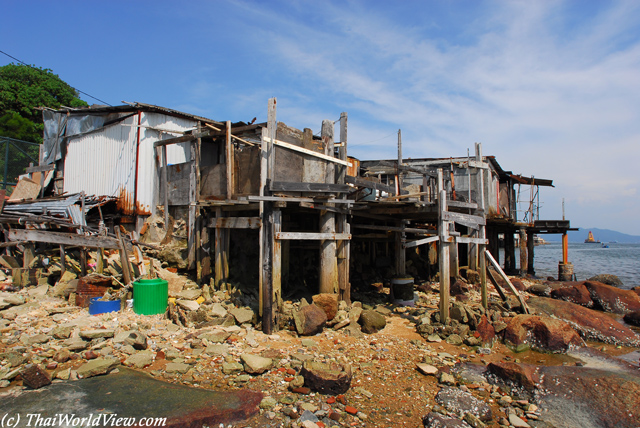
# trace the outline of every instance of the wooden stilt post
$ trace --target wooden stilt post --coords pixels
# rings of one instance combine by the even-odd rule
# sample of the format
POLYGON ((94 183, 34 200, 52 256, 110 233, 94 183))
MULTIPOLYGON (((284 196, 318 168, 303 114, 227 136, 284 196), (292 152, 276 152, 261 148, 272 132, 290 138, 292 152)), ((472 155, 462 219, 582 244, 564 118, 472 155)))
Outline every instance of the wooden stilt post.
MULTIPOLYGON (((405 250, 404 245, 406 241, 406 232, 395 232, 395 259, 396 263, 395 267, 396 275, 401 276, 406 275, 406 254, 405 250)), ((405 223, 401 221, 397 226, 404 229, 405 223)))
MULTIPOLYGON (((277 309, 276 314, 282 309, 282 240, 276 239, 277 234, 282 231, 282 214, 281 210, 277 209, 273 211, 273 252, 272 261, 273 265, 272 270, 273 292, 273 302, 277 309)), ((277 324, 275 326, 277 329, 277 324)))
POLYGON ((527 268, 527 272, 532 275, 535 275, 534 264, 534 236, 533 232, 529 231, 527 233, 527 255, 528 259, 527 268))
MULTIPOLYGON (((481 296, 482 304, 485 310, 488 306, 487 277, 485 257, 483 255, 486 248, 486 244, 480 244, 478 247, 478 270, 480 275, 481 287, 481 296)), ((486 219, 484 195, 484 167, 477 170, 478 202, 478 208, 482 216, 486 219)), ((475 143, 476 163, 483 163, 482 152, 482 147, 480 143, 475 143)), ((479 225, 479 235, 480 239, 486 239, 486 225, 479 225)))
POLYGON ((60 248, 60 260, 61 276, 64 275, 64 274, 66 270, 65 250, 65 246, 64 245, 60 245, 59 250, 60 248))
POLYGON ((562 238, 562 248, 563 264, 567 265, 568 261, 568 234, 564 231, 562 238))
MULTIPOLYGON (((337 242, 338 248, 338 271, 339 293, 339 299, 345 301, 350 304, 350 283, 349 279, 350 253, 350 240, 341 240, 337 242)), ((347 161, 347 123, 348 117, 346 112, 342 112, 340 116, 340 146, 338 150, 338 155, 339 159, 347 161)), ((348 218, 348 214, 337 214, 337 224, 336 228, 338 233, 350 233, 348 218)), ((347 172, 347 167, 342 165, 337 166, 336 184, 345 184, 347 172)), ((346 200, 346 194, 341 197, 346 200)))
MULTIPOLYGON (((320 293, 337 293, 339 289, 338 282, 337 255, 337 246, 335 240, 323 240, 321 243, 320 266, 320 282, 319 289, 320 293)), ((323 120, 321 131, 322 140, 326 155, 333 156, 334 152, 334 123, 330 120, 323 120)), ((320 233, 336 233, 335 216, 334 212, 322 210, 320 218, 320 233)), ((335 168, 332 162, 326 162, 325 183, 330 184, 335 183, 335 168)), ((335 204, 326 204, 332 206, 335 204)))
POLYGON ((449 222, 444 220, 444 213, 447 209, 447 196, 446 191, 443 186, 443 173, 442 169, 438 169, 438 188, 439 192, 438 201, 439 216, 438 221, 438 228, 440 243, 439 265, 440 271, 440 323, 447 324, 449 317, 450 283, 449 250, 449 222))
POLYGON ((519 234, 520 266, 520 275, 525 276, 528 270, 528 247, 527 242, 528 242, 526 230, 523 228, 519 230, 519 234))

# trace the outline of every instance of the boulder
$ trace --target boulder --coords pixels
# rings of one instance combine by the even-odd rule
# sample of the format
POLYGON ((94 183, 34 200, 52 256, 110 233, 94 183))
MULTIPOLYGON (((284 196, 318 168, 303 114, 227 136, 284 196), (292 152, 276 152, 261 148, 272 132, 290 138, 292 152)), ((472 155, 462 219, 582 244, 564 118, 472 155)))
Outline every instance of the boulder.
POLYGON ((315 304, 310 304, 293 313, 294 321, 298 334, 305 336, 313 335, 322 331, 327 321, 327 317, 325 312, 315 304))
POLYGON ((451 387, 443 387, 437 394, 435 397, 435 401, 451 412, 458 414, 462 413, 463 414, 470 413, 484 421, 489 421, 492 417, 492 411, 488 404, 474 397, 471 393, 463 391, 457 388, 451 387))
POLYGON ((252 374, 261 374, 270 369, 273 364, 273 360, 269 358, 262 357, 257 355, 244 353, 240 357, 244 364, 244 368, 245 372, 252 374))
POLYGON ((312 299, 314 304, 321 308, 325 312, 328 321, 333 320, 337 313, 338 309, 338 295, 330 293, 322 293, 313 296, 312 299))
POLYGON ((639 326, 640 328, 640 310, 637 311, 631 312, 630 312, 624 315, 623 320, 627 323, 635 326, 639 326))
POLYGON ((378 312, 374 310, 363 310, 358 321, 361 326, 362 332, 369 334, 375 333, 382 329, 386 326, 386 319, 383 315, 378 312))
POLYGON ((593 301, 589 292, 584 283, 575 283, 557 288, 551 291, 550 296, 555 299, 563 300, 583 306, 588 308, 593 307, 593 301))
POLYGON ((541 380, 536 366, 525 364, 519 364, 511 362, 491 362, 487 367, 488 374, 489 373, 496 376, 504 381, 509 382, 518 386, 522 387, 528 391, 533 392, 541 380))
POLYGON ((560 352, 566 352, 570 345, 581 346, 583 342, 578 333, 566 322, 550 318, 533 315, 524 314, 513 317, 504 331, 504 338, 505 342, 515 346, 517 350, 528 345, 532 347, 543 351, 560 352))
POLYGON ((422 421, 424 428, 468 428, 468 425, 458 418, 450 417, 435 412, 431 412, 423 417, 422 421))
POLYGON ((606 312, 623 313, 640 310, 640 297, 634 292, 630 290, 625 290, 599 282, 591 281, 585 281, 584 285, 589 292, 594 303, 594 308, 602 310, 606 312))
POLYGON ((300 374, 305 380, 305 385, 315 391, 325 394, 337 395, 344 394, 350 388, 352 376, 351 366, 348 364, 327 363, 317 362, 311 360, 307 360, 303 364, 300 374))
POLYGON ((554 316, 567 322, 585 339, 626 346, 640 346, 640 337, 630 329, 603 313, 568 302, 541 297, 532 297, 527 302, 530 308, 539 313, 544 313, 554 316))
POLYGON ((616 275, 608 274, 602 274, 591 277, 587 281, 598 282, 616 287, 620 287, 624 285, 622 281, 616 275))
POLYGON ((484 348, 490 348, 493 346, 493 342, 495 335, 495 330, 493 326, 489 322, 486 315, 482 315, 480 322, 475 330, 478 332, 479 336, 478 338, 484 348))

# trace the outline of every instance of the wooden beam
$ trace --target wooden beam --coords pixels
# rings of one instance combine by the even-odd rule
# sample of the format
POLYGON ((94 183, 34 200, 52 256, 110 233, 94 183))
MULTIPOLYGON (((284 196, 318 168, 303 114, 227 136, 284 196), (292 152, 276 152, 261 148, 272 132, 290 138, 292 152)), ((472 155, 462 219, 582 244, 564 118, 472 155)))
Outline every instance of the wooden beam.
POLYGON ((129 261, 128 255, 124 239, 120 232, 120 226, 116 226, 116 234, 118 238, 119 244, 119 253, 123 274, 123 281, 125 285, 130 284, 132 278, 129 261))
POLYGON ((440 239, 439 264, 440 286, 440 300, 439 304, 440 314, 440 322, 446 325, 449 318, 450 284, 450 268, 449 263, 450 261, 448 237, 449 239, 449 222, 445 220, 444 216, 447 211, 447 196, 443 186, 443 171, 440 167, 438 170, 438 207, 439 211, 438 224, 438 228, 440 239))
POLYGON ((465 236, 455 237, 455 241, 459 243, 466 244, 484 244, 484 245, 488 244, 488 240, 487 239, 471 237, 469 237, 465 236))
MULTIPOLYGON (((73 233, 56 232, 36 230, 16 229, 10 229, 7 236, 10 241, 24 241, 50 243, 53 244, 86 247, 93 248, 120 249, 118 240, 110 237, 81 235, 73 233)), ((130 244, 127 245, 131 248, 130 244)))
POLYGON ((529 314, 530 312, 528 307, 522 297, 518 291, 513 285, 507 276, 493 257, 489 251, 485 250, 484 254, 486 257, 494 267, 495 269, 505 281, 513 294, 516 296, 525 314, 529 314))
POLYGON ((275 239, 282 240, 329 240, 333 241, 340 240, 350 240, 352 236, 350 233, 335 233, 328 232, 326 233, 322 232, 318 233, 308 232, 279 232, 275 237, 275 239))
POLYGON ((243 229, 259 229, 261 224, 260 217, 220 217, 222 218, 215 217, 210 220, 208 227, 213 228, 243 229))
POLYGON ((324 183, 282 182, 276 181, 271 183, 270 190, 276 192, 280 191, 289 192, 313 192, 336 193, 346 193, 352 190, 350 186, 342 184, 324 183))
POLYGON ((231 122, 227 120, 226 125, 226 143, 225 147, 226 151, 226 175, 227 187, 226 193, 228 199, 233 199, 234 178, 234 174, 233 147, 231 140, 231 122))
MULTIPOLYGON (((482 256, 488 244, 488 243, 479 244, 477 251, 478 257, 478 270, 480 275, 481 289, 481 295, 482 305, 485 309, 488 308, 488 297, 486 273, 487 273, 485 257, 482 256)), ((478 207, 483 216, 485 215, 484 194, 484 170, 481 169, 476 175, 478 200, 478 207)), ((480 143, 475 143, 476 162, 483 163, 482 152, 482 147, 480 143)), ((480 225, 478 233, 480 239, 486 239, 486 225, 480 225)))
POLYGON ((25 171, 27 173, 33 173, 50 171, 55 169, 55 164, 48 164, 50 165, 33 166, 27 167, 25 171))
POLYGON ((168 196, 169 192, 168 185, 168 165, 167 150, 166 146, 162 146, 161 150, 162 152, 162 167, 163 169, 162 178, 164 186, 163 199, 164 197, 164 227, 168 229, 169 221, 169 207, 168 196))
POLYGON ((405 243, 404 247, 407 248, 411 248, 426 244, 433 242, 439 241, 440 240, 440 236, 432 236, 430 237, 414 241, 410 241, 405 243))
POLYGON ((161 140, 154 142, 154 147, 159 147, 187 142, 195 140, 195 139, 209 136, 208 130, 203 132, 198 132, 191 134, 173 138, 161 140))
POLYGON ((273 144, 287 149, 299 152, 338 164, 346 166, 353 166, 350 162, 339 159, 332 156, 320 153, 307 149, 288 143, 278 140, 274 139, 273 144))
POLYGON ((365 179, 361 177, 355 177, 346 175, 345 178, 345 182, 349 184, 353 184, 354 186, 368 188, 377 190, 384 191, 390 194, 395 195, 395 188, 373 181, 365 179))
POLYGON ((313 198, 299 197, 291 197, 269 196, 250 196, 252 195, 246 197, 248 201, 269 202, 293 202, 330 203, 334 203, 353 204, 356 202, 352 200, 334 199, 336 198, 317 200, 313 198))
POLYGON ((328 211, 340 214, 349 214, 350 210, 343 208, 339 208, 331 206, 324 204, 304 202, 299 202, 301 208, 307 208, 328 211))
POLYGON ((484 217, 467 214, 446 211, 442 213, 442 215, 444 220, 448 221, 452 221, 459 224, 469 227, 473 229, 478 229, 480 225, 485 225, 486 221, 484 217))
MULTIPOLYGON (((231 133, 238 133, 250 131, 254 130, 261 127, 266 127, 266 123, 257 124, 241 126, 231 128, 231 133)), ((226 130, 214 130, 210 132, 209 131, 209 135, 213 137, 222 136, 226 136, 226 130)), ((234 135, 232 135, 233 138, 238 138, 234 135)))

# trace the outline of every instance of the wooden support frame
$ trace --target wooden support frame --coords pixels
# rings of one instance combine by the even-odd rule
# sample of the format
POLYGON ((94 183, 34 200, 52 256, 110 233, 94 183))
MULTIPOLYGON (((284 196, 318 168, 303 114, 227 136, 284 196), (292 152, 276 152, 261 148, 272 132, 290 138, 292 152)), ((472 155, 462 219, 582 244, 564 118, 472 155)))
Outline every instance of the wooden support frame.
MULTIPOLYGON (((321 241, 320 258, 320 275, 319 293, 337 293, 339 289, 337 251, 336 240, 329 238, 325 238, 321 241)), ((333 157, 334 149, 334 123, 330 120, 322 120, 321 136, 325 154, 323 158, 339 160, 333 157)), ((320 229, 321 235, 332 236, 336 234, 336 214, 329 211, 322 211, 320 215, 320 229)), ((335 165, 330 162, 326 164, 325 177, 325 183, 330 184, 335 184, 335 165)))
POLYGON ((445 324, 449 321, 450 288, 449 244, 448 240, 449 236, 449 222, 444 219, 444 214, 447 210, 447 196, 446 191, 443 186, 443 170, 438 168, 438 209, 439 215, 438 222, 438 226, 440 241, 439 267, 440 277, 440 302, 439 306, 440 312, 440 322, 445 324))
POLYGON ((430 237, 413 241, 406 242, 404 245, 405 248, 412 248, 438 241, 440 240, 440 236, 430 236, 430 237))
POLYGON ((217 217, 210 219, 208 227, 212 228, 233 229, 259 229, 261 225, 261 221, 260 217, 217 217))
POLYGON ((324 232, 317 233, 309 232, 280 232, 275 235, 275 239, 280 240, 324 240, 331 241, 346 240, 350 240, 352 237, 350 233, 324 232))
POLYGON ((57 232, 25 229, 9 229, 7 236, 10 241, 17 241, 40 242, 61 245, 76 246, 92 248, 120 249, 120 245, 119 240, 114 238, 101 236, 93 236, 81 235, 74 233, 57 232))
POLYGON ((507 284, 512 293, 516 296, 525 314, 529 314, 530 311, 524 300, 521 295, 511 282, 500 266, 488 250, 484 250, 484 254, 487 259, 493 266, 507 284))
POLYGON ((272 140, 274 145, 315 157, 334 163, 346 166, 353 166, 350 162, 339 159, 327 154, 323 154, 288 143, 281 141, 275 139, 272 140))

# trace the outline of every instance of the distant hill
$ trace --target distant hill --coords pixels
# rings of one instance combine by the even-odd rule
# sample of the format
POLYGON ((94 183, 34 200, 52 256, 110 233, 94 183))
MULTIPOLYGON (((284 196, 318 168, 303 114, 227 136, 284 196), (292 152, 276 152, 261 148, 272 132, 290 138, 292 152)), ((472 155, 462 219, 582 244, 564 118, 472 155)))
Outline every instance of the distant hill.
MULTIPOLYGON (((630 235, 608 229, 590 228, 580 228, 580 231, 569 231, 568 236, 569 242, 584 242, 587 238, 589 230, 592 232, 595 239, 604 243, 605 242, 634 243, 640 243, 640 236, 630 235)), ((541 235, 547 241, 561 241, 561 235, 541 235)))

